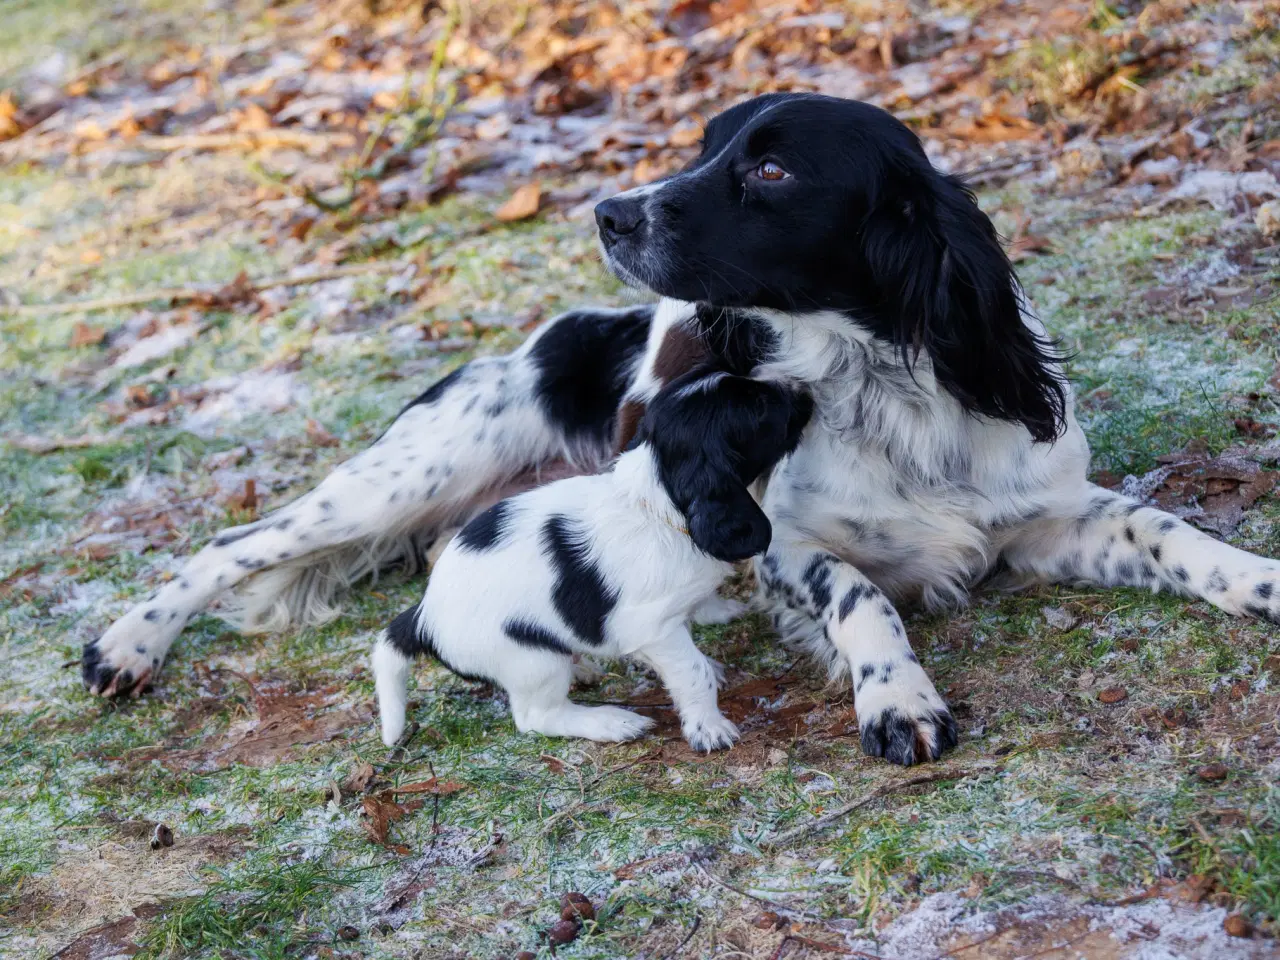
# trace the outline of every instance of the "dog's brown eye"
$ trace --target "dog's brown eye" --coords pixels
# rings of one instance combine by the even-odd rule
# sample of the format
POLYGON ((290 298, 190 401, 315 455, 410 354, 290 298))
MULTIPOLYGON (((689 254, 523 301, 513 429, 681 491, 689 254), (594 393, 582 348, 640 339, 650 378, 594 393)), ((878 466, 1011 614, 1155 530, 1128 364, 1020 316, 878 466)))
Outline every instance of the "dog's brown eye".
POLYGON ((781 166, 771 161, 764 161, 757 169, 756 173, 761 179, 769 181, 778 181, 786 179, 790 176, 781 166))

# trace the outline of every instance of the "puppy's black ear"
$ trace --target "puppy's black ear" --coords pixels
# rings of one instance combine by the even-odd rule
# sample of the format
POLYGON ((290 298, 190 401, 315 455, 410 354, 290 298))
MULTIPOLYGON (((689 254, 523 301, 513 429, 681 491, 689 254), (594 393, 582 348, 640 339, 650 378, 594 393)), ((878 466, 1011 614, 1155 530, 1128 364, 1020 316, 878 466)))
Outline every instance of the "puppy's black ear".
POLYGON ((731 563, 766 552, 771 540, 771 524, 762 510, 745 491, 733 490, 721 495, 695 499, 690 505, 687 513, 690 537, 699 549, 717 559, 731 563))
POLYGON ((981 211, 971 191, 959 179, 937 172, 922 154, 902 159, 864 225, 864 254, 879 292, 879 308, 905 358, 912 363, 922 351, 930 358, 939 386, 949 391, 969 412, 1023 424, 1037 442, 1058 439, 1065 428, 1066 398, 1055 343, 1035 334, 1022 320, 1018 280, 989 218, 981 211))

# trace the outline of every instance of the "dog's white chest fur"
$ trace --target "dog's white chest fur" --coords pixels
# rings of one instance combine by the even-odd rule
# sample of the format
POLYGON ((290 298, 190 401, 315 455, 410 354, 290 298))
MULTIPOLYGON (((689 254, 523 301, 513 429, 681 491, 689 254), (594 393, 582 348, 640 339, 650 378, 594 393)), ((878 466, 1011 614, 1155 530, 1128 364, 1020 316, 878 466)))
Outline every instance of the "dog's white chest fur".
POLYGON ((963 602, 969 587, 990 569, 1005 541, 1004 531, 1052 512, 1057 502, 1078 498, 1078 478, 1088 464, 1086 439, 1072 415, 1064 436, 1054 444, 1031 444, 1023 426, 976 417, 936 386, 926 358, 908 372, 891 348, 863 336, 842 317, 807 316, 801 325, 792 315, 768 318, 778 336, 778 356, 766 365, 812 384, 817 412, 798 450, 779 466, 770 481, 763 505, 774 524, 774 539, 815 544, 856 566, 891 596, 922 599, 929 607, 963 602))

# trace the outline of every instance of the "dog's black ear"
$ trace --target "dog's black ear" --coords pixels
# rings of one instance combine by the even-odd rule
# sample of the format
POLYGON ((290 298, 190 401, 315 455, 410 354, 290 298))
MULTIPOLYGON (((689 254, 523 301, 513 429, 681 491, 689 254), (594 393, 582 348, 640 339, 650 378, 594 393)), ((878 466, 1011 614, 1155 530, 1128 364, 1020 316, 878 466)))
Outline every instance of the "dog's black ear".
POLYGON ((1020 309, 1021 289, 991 220, 981 211, 971 191, 959 179, 935 171, 923 154, 904 160, 905 167, 889 174, 889 182, 864 224, 863 252, 879 293, 879 310, 909 364, 922 353, 929 357, 938 383, 972 413, 1023 424, 1037 442, 1057 439, 1065 429, 1066 401, 1056 344, 1027 328, 1020 309))
POLYGON ((762 510, 745 490, 734 489, 719 495, 696 498, 689 506, 687 512, 689 535, 697 547, 714 558, 728 562, 743 560, 767 551, 771 540, 771 524, 762 510))

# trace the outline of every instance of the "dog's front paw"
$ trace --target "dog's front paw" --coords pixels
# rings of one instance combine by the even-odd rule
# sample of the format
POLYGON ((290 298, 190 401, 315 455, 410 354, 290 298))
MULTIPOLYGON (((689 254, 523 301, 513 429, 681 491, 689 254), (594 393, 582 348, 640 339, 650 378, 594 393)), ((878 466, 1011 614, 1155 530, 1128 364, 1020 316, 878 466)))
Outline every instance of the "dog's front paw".
POLYGON ((740 737, 740 732, 733 722, 718 712, 705 715, 686 721, 682 725, 682 733, 692 749, 706 754, 714 750, 730 748, 740 737))
POLYGON ((85 645, 82 653, 81 670, 83 681, 90 693, 103 697, 128 696, 137 697, 149 686, 158 671, 162 661, 159 657, 151 656, 143 645, 122 649, 117 645, 107 645, 100 639, 85 645))
POLYGON ((905 766, 939 759, 942 753, 958 743, 957 726, 948 708, 919 664, 912 661, 899 661, 894 663, 861 666, 855 684, 855 706, 859 722, 861 745, 865 753, 905 766))

